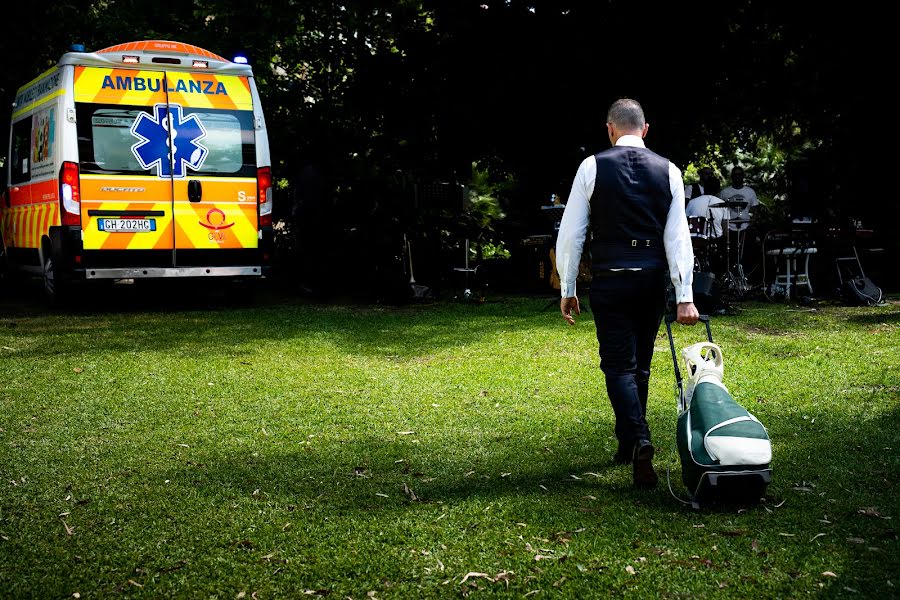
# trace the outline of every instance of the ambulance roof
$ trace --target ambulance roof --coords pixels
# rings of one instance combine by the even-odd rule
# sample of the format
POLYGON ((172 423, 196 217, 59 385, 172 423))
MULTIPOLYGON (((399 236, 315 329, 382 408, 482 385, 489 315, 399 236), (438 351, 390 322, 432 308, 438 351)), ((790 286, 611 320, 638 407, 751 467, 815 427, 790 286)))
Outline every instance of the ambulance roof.
POLYGON ((107 67, 136 68, 154 70, 180 69, 194 71, 203 70, 224 74, 252 76, 252 70, 249 65, 233 63, 221 56, 194 45, 166 40, 146 40, 118 44, 93 52, 71 52, 64 54, 59 63, 61 65, 68 64, 107 67), (197 66, 197 62, 205 66, 197 66))

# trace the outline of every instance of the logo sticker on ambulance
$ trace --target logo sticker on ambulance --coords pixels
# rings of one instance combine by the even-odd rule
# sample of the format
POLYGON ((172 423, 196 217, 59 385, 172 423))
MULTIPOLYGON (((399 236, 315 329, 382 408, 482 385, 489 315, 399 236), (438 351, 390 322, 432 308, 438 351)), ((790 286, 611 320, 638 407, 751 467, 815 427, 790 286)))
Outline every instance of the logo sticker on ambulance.
POLYGON ((177 104, 155 104, 154 115, 142 113, 137 117, 131 128, 131 134, 140 140, 132 146, 131 151, 144 169, 156 168, 158 178, 184 178, 188 167, 195 171, 201 168, 209 152, 208 148, 198 142, 208 134, 197 116, 192 114, 184 118, 182 107, 177 104), (170 142, 173 150, 170 155, 170 142))

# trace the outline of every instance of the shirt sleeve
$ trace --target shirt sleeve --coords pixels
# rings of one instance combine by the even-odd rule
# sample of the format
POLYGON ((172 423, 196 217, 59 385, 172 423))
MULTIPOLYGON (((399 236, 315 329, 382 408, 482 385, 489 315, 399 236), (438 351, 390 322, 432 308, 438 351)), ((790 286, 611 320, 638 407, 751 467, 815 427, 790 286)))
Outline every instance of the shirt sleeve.
POLYGON ((562 218, 557 236, 556 251, 557 270, 560 276, 561 296, 567 298, 576 296, 576 285, 581 257, 590 219, 590 198, 593 192, 596 175, 596 164, 593 156, 585 159, 578 168, 562 218))
POLYGON ((693 302, 692 286, 694 257, 685 210, 685 201, 684 186, 680 169, 670 162, 669 167, 669 177, 672 200, 668 214, 664 234, 664 244, 672 283, 675 289, 676 303, 693 302))

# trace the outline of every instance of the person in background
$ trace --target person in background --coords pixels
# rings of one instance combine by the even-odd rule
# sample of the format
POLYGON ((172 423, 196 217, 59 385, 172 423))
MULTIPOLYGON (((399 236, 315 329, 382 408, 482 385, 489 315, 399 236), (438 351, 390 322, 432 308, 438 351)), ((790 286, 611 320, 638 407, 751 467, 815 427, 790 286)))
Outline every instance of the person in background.
POLYGON ((686 217, 701 217, 706 218, 709 228, 705 235, 710 238, 719 238, 723 235, 724 222, 728 214, 727 209, 722 206, 714 206, 724 203, 719 196, 721 185, 716 177, 708 180, 704 194, 689 201, 686 208, 686 217))
POLYGON ((684 186, 680 170, 666 159, 645 148, 643 139, 649 129, 641 105, 631 98, 614 101, 607 113, 607 132, 613 147, 583 160, 578 168, 562 219, 556 246, 561 284, 560 313, 571 326, 581 311, 575 285, 586 234, 591 231, 592 280, 590 290, 590 303, 594 318, 606 388, 615 416, 618 450, 613 458, 618 465, 632 463, 633 484, 639 488, 654 488, 659 481, 652 464, 655 451, 646 417, 651 362, 655 340, 666 307, 666 270, 675 289, 678 323, 694 325, 700 317, 693 303, 692 277, 694 259, 685 212, 684 186))
POLYGON ((699 181, 685 186, 685 198, 689 201, 706 193, 705 188, 707 180, 716 178, 712 168, 708 166, 705 166, 698 169, 699 181))
POLYGON ((754 190, 744 183, 745 172, 741 166, 734 166, 730 174, 731 184, 721 191, 720 196, 724 201, 747 202, 747 207, 731 209, 729 227, 731 231, 739 231, 747 228, 756 212, 757 208, 760 203, 754 190))

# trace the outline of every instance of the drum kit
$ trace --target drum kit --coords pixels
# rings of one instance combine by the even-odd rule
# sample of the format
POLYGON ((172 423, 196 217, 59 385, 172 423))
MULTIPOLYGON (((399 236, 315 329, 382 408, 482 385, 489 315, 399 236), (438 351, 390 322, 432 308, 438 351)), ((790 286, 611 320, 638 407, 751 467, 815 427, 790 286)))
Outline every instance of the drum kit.
POLYGON ((695 259, 695 271, 706 273, 714 273, 721 282, 723 291, 728 291, 736 295, 742 295, 751 290, 741 262, 743 255, 747 230, 751 219, 743 217, 748 206, 748 202, 726 200, 708 205, 707 216, 691 216, 687 217, 695 259), (718 228, 712 209, 726 209, 718 228))

